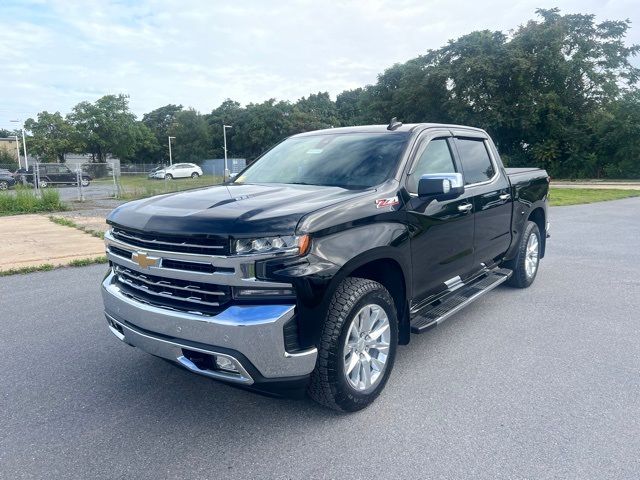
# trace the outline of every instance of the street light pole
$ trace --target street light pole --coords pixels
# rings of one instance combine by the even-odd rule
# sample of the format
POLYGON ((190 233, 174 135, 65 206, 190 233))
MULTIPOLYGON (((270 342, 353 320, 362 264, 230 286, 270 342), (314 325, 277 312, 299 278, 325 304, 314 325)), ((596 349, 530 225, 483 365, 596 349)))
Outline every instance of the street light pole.
POLYGON ((226 130, 229 128, 233 128, 232 126, 228 125, 223 125, 223 129, 224 149, 224 164, 223 181, 227 181, 229 176, 228 168, 227 153, 227 149, 226 130))
POLYGON ((172 157, 171 140, 174 139, 176 138, 172 136, 171 136, 169 136, 168 139, 169 155, 170 165, 172 165, 172 157))

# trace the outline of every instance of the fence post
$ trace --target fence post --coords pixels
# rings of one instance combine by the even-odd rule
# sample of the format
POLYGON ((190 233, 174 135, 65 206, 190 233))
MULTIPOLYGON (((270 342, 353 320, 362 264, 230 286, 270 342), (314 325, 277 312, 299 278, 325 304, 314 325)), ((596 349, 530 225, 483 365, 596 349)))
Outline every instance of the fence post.
POLYGON ((35 161, 34 172, 34 186, 36 194, 38 194, 40 189, 39 180, 40 180, 39 173, 39 162, 35 161))
POLYGON ((81 179, 79 171, 79 168, 77 168, 76 171, 77 192, 77 200, 80 201, 81 201, 81 179))

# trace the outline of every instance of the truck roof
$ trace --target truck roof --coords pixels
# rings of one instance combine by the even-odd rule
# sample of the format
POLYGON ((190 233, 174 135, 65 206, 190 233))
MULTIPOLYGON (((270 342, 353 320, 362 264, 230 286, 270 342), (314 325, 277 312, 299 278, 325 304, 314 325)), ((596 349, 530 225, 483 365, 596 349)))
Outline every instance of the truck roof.
POLYGON ((486 133, 483 129, 463 125, 434 123, 412 123, 410 124, 403 124, 393 130, 387 130, 388 125, 370 125, 356 126, 332 128, 301 133, 293 136, 297 137, 322 134, 337 133, 374 133, 413 132, 433 128, 463 129, 486 133))

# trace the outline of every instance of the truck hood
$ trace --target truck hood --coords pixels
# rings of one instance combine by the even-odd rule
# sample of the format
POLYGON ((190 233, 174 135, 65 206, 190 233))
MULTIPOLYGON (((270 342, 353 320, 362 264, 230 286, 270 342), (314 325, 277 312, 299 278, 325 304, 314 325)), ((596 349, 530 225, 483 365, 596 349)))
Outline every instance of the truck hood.
POLYGON ((229 184, 159 196, 127 203, 115 209, 107 219, 108 223, 147 232, 170 234, 255 235, 272 235, 294 232, 299 221, 305 214, 372 192, 363 190, 354 191, 341 188, 309 185, 259 184, 229 184))

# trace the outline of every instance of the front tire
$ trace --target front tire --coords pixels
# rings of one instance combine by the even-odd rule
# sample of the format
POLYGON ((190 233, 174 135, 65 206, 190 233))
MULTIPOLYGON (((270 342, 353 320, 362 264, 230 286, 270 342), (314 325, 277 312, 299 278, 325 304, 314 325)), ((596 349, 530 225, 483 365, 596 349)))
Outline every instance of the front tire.
POLYGON ((90 180, 86 178, 83 177, 81 181, 81 185, 84 187, 88 187, 90 184, 90 180))
POLYGON ((166 174, 164 178, 166 179, 164 180, 173 180, 174 176, 173 178, 173 175, 169 174, 166 174))
POLYGON ((322 329, 316 368, 312 374, 308 392, 311 398, 323 405, 339 411, 352 412, 360 410, 371 404, 383 390, 393 368, 398 340, 398 321, 394 302, 388 291, 380 284, 371 280, 353 277, 343 280, 336 290, 331 300, 325 322, 322 329))
POLYGON ((9 186, 8 182, 6 181, 0 181, 0 190, 7 190, 9 186))
POLYGON ((536 222, 528 221, 519 242, 516 258, 506 263, 504 266, 514 271, 512 275, 508 280, 507 284, 513 287, 520 288, 528 288, 534 281, 538 273, 540 257, 541 235, 536 222))

